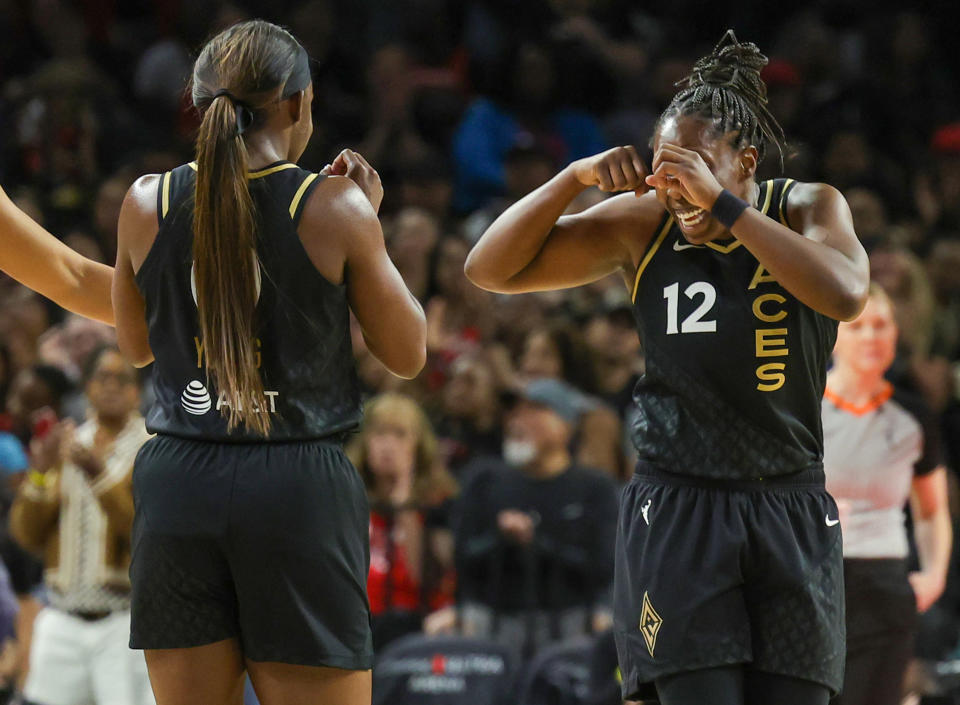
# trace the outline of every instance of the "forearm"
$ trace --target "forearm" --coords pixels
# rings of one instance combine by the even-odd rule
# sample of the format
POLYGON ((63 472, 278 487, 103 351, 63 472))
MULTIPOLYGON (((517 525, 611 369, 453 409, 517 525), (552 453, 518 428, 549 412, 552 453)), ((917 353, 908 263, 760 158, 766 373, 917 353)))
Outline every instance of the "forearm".
POLYGON ((53 298, 56 303, 80 315, 114 326, 115 320, 111 299, 113 268, 106 265, 86 259, 71 251, 73 258, 78 261, 72 264, 76 274, 76 286, 61 299, 53 298))
POLYGON ((574 198, 586 188, 574 175, 572 169, 566 168, 546 183, 515 203, 496 219, 476 244, 468 256, 465 267, 466 276, 474 283, 482 288, 495 290, 515 276, 534 260, 543 247, 556 223, 574 198))
POLYGON ((865 264, 856 262, 835 248, 807 238, 782 225, 757 210, 748 208, 736 221, 731 229, 732 234, 753 254, 768 273, 782 286, 804 304, 825 315, 838 320, 850 320, 858 315, 862 307, 869 281, 869 276, 865 264))
POLYGON ((361 329, 364 341, 370 351, 394 374, 402 378, 411 379, 420 373, 426 363, 426 344, 427 340, 426 319, 422 306, 416 298, 407 290, 406 295, 400 299, 383 299, 383 317, 396 323, 388 329, 364 327, 361 322, 361 329))
POLYGON ((952 528, 948 509, 945 504, 933 514, 916 520, 914 526, 914 534, 921 571, 936 576, 945 582, 949 566, 952 544, 952 528))
POLYGON ((0 189, 0 269, 19 282, 52 300, 67 310, 113 325, 114 321, 110 295, 112 268, 85 258, 62 243, 23 212, 0 189))

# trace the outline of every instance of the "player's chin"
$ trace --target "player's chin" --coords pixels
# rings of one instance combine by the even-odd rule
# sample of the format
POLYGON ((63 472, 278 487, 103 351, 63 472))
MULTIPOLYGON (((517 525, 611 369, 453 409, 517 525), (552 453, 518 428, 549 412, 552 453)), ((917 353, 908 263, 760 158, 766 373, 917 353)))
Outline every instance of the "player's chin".
POLYGON ((682 220, 676 219, 684 238, 691 244, 700 245, 725 235, 726 231, 721 224, 708 215, 702 222, 692 225, 685 224, 682 220))

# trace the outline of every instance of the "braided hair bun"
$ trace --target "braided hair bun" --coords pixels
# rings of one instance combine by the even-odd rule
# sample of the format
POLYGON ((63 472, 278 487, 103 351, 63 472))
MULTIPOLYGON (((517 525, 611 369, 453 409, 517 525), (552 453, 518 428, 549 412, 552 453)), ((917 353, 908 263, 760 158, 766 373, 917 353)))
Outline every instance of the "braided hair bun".
POLYGON ((769 61, 754 43, 740 43, 732 30, 728 30, 710 54, 699 59, 689 75, 676 84, 679 90, 661 117, 660 122, 672 115, 695 115, 710 119, 721 134, 737 132, 733 146, 740 147, 752 144, 756 146, 761 159, 765 153, 767 145, 771 143, 777 147, 782 165, 786 145, 784 132, 768 108, 767 91, 760 72, 769 61))

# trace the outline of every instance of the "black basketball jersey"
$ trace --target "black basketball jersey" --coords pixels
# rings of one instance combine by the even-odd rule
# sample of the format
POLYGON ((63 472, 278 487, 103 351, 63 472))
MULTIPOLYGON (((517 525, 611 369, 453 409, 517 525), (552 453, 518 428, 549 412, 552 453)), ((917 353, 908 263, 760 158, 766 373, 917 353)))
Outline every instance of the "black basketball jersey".
MULTIPOLYGON (((670 214, 665 215, 638 268, 633 294, 633 306, 647 367, 634 392, 637 411, 631 432, 641 460, 675 473, 718 479, 753 479, 787 474, 822 464, 823 444, 820 408, 828 360, 836 339, 837 322, 802 304, 777 282, 738 240, 692 245, 685 240, 670 214)), ((758 209, 788 226, 786 199, 795 182, 789 178, 762 182, 758 209)))
MULTIPOLYGON (((310 440, 355 428, 361 417, 360 393, 352 355, 346 287, 329 282, 313 267, 296 231, 306 198, 324 177, 304 170, 289 162, 281 162, 249 174, 249 186, 257 215, 258 296, 254 345, 265 392, 258 411, 271 414, 272 428, 269 441, 310 440)), ((229 433, 221 407, 238 402, 214 388, 205 371, 204 345, 199 328, 192 257, 192 230, 196 164, 190 162, 162 175, 158 192, 159 232, 135 279, 145 300, 150 345, 155 356, 154 375, 156 399, 147 417, 147 427, 151 431, 204 440, 263 440, 239 428, 229 433)))

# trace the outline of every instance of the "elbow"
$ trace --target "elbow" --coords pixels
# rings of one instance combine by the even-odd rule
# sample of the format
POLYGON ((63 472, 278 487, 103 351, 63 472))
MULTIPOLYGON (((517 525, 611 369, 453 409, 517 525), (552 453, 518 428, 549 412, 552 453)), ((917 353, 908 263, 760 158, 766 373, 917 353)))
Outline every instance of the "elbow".
POLYGON ((838 321, 845 322, 849 322, 855 320, 863 310, 864 304, 854 299, 849 299, 844 298, 842 301, 838 301, 834 316, 838 321))
POLYGON ((848 322, 857 318, 863 310, 867 302, 869 295, 869 283, 867 282, 847 290, 838 297, 837 308, 837 316, 838 320, 848 322))
POLYGON ((868 300, 870 291, 870 273, 868 260, 865 255, 859 261, 852 262, 850 268, 838 283, 839 289, 837 304, 836 318, 842 321, 851 321, 857 318, 863 310, 868 300))
POLYGON ((123 356, 130 364, 136 368, 142 368, 148 365, 154 361, 154 356, 148 342, 139 340, 135 340, 122 327, 117 330, 117 344, 120 351, 123 356))
POLYGON ((154 361, 153 351, 148 348, 144 349, 127 347, 119 345, 123 357, 135 368, 140 369, 145 367, 154 361))
POLYGON ((394 347, 391 351, 392 355, 390 359, 381 359, 393 375, 403 379, 410 380, 418 376, 425 366, 427 357, 426 344, 426 322, 425 317, 421 311, 415 324, 416 336, 409 341, 407 345, 394 347))
POLYGON ((427 357, 427 326, 425 313, 420 309, 418 315, 416 328, 417 332, 416 342, 409 357, 409 363, 404 370, 403 379, 412 379, 419 375, 426 365, 427 357))
POLYGON ((503 289, 504 282, 499 280, 488 271, 484 271, 484 267, 480 257, 476 253, 477 251, 475 247, 468 255, 464 265, 464 274, 469 281, 479 288, 489 291, 501 293, 503 289))
POLYGON ((464 274, 469 281, 475 285, 482 288, 482 270, 478 265, 476 256, 475 255, 475 250, 471 250, 467 257, 464 266, 464 274))
POLYGON ((399 362, 391 368, 391 372, 402 379, 411 380, 418 376, 423 369, 426 363, 426 349, 424 344, 405 360, 399 362))
POLYGON ((149 353, 131 360, 131 364, 134 368, 139 369, 146 367, 151 364, 154 360, 152 353, 149 353))

